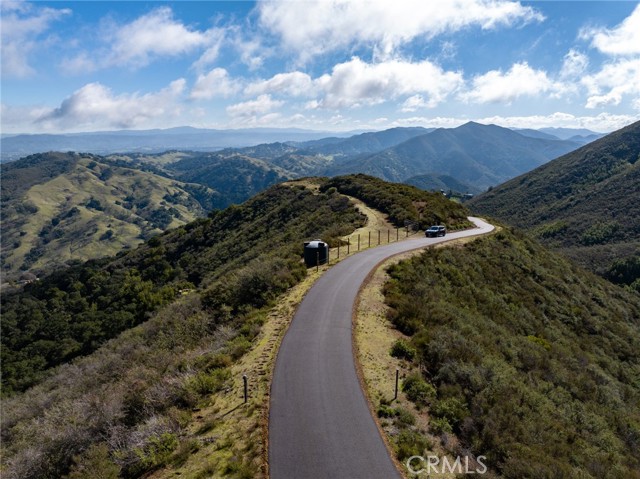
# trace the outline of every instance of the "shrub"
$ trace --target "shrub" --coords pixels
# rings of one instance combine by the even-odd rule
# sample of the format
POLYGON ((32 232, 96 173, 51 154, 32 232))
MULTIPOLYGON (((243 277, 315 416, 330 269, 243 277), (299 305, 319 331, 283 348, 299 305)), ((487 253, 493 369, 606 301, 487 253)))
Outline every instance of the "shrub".
POLYGON ((404 408, 400 407, 396 409, 396 422, 400 428, 404 428, 415 425, 416 420, 413 414, 408 410, 404 408))
POLYGON ((103 443, 93 445, 86 451, 82 454, 73 457, 74 463, 65 479, 118 479, 121 471, 121 467, 111 461, 107 445, 103 443))
POLYGON ((469 416, 469 412, 467 408, 466 404, 463 400, 456 398, 445 398, 447 399, 437 400, 430 410, 430 413, 436 418, 444 419, 451 427, 456 428, 465 417, 469 416))
POLYGON ((415 403, 418 407, 429 405, 436 395, 436 391, 434 387, 425 381, 419 373, 412 373, 404 380, 402 388, 408 399, 415 403))
POLYGON ((400 359, 404 359, 408 361, 412 361, 416 356, 416 349, 411 346, 408 342, 403 339, 398 339, 393 345, 390 352, 390 356, 400 359))
POLYGON ((399 434, 396 441, 396 453, 399 460, 403 461, 412 456, 417 455, 423 455, 425 450, 427 450, 430 446, 429 442, 426 437, 425 437, 418 432, 407 429, 403 429, 399 434))

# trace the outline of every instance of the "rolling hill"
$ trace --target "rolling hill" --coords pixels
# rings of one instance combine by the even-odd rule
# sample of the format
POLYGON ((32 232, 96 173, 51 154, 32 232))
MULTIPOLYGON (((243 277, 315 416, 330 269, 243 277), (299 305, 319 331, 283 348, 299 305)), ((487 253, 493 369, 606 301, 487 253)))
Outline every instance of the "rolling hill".
MULTIPOLYGON (((475 212, 491 215, 511 224, 531 231, 546 244, 564 253, 582 265, 601 274, 606 274, 616 260, 629 260, 633 264, 632 258, 640 252, 640 199, 638 193, 640 177, 640 123, 639 121, 548 163, 535 170, 507 182, 475 198, 470 204, 475 212)), ((627 278, 624 282, 634 282, 638 277, 627 278)))
POLYGON ((268 163, 264 160, 244 155, 216 153, 203 153, 192 155, 170 164, 165 168, 175 178, 182 181, 204 185, 213 189, 219 193, 222 200, 218 206, 222 208, 234 204, 239 204, 275 184, 297 176, 288 171, 268 163))
POLYGON ((21 271, 31 270, 36 272, 61 266, 67 262, 113 255, 169 228, 180 226, 206 214, 209 210, 221 204, 221 195, 205 186, 170 179, 147 167, 140 168, 124 162, 115 162, 93 155, 51 153, 35 155, 1 166, 2 182, 2 271, 6 278, 14 277, 21 271))
POLYGON ((360 172, 379 177, 388 181, 403 181, 413 176, 430 173, 446 174, 482 190, 530 170, 554 158, 577 148, 581 145, 575 142, 527 137, 511 130, 493 125, 484 125, 470 122, 457 128, 451 129, 440 129, 411 139, 379 153, 334 165, 328 168, 325 174, 334 175, 360 172))

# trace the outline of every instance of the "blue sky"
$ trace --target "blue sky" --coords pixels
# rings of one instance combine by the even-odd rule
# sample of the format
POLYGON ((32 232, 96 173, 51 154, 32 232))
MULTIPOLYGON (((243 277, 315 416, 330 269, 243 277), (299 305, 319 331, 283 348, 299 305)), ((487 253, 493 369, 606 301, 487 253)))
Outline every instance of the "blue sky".
POLYGON ((584 127, 597 131, 610 131, 640 119, 640 5, 636 2, 555 1, 517 2, 501 0, 355 0, 263 1, 257 2, 59 1, 15 2, 3 0, 0 4, 2 25, 2 133, 68 132, 125 129, 165 128, 186 125, 208 128, 293 127, 328 131, 378 129, 400 126, 453 127, 471 120, 511 127, 584 127))

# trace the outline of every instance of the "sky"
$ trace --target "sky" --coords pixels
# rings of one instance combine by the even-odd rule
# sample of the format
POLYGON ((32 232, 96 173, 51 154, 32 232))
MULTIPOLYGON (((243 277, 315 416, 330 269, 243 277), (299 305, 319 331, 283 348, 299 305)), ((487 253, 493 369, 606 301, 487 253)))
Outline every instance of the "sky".
POLYGON ((454 127, 471 120, 519 128, 567 127, 609 132, 640 119, 640 3, 627 1, 591 1, 421 0, 195 1, 1 1, 1 133, 56 133, 191 126, 202 128, 291 127, 327 131, 379 130, 399 126, 454 127))

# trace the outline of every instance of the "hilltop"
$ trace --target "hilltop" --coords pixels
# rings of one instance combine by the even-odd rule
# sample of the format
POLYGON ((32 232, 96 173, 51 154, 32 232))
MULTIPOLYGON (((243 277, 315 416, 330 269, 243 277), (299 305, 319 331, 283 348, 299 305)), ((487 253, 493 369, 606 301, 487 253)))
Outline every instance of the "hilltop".
POLYGON ((507 182, 475 198, 470 204, 474 211, 490 215, 531 232, 549 246, 565 254, 580 264, 601 274, 612 274, 612 268, 621 270, 618 279, 629 284, 640 277, 634 257, 640 249, 640 203, 637 192, 640 179, 640 122, 637 122, 548 163, 535 170, 507 182))

